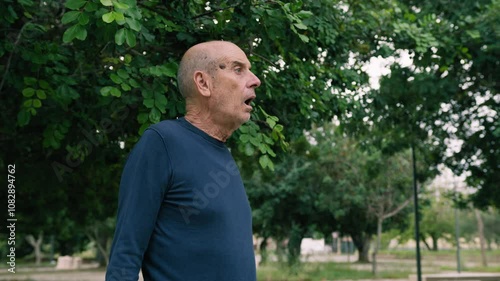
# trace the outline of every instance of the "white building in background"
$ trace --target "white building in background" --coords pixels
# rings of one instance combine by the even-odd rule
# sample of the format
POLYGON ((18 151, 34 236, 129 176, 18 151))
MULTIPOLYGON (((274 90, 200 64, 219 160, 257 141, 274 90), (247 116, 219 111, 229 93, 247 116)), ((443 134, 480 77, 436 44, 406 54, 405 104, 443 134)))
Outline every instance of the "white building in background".
POLYGON ((303 238, 301 242, 301 254, 305 255, 314 254, 324 253, 328 253, 332 250, 330 245, 325 245, 325 239, 324 239, 303 238))

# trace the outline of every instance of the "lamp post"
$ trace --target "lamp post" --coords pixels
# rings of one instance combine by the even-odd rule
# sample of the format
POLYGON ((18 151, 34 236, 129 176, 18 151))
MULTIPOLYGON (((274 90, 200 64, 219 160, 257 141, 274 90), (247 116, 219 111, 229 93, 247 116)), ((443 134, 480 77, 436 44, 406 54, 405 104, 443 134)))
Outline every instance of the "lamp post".
POLYGON ((415 227, 416 254, 417 272, 417 281, 422 281, 421 263, 420 246, 420 238, 419 221, 418 196, 417 181, 416 160, 413 141, 411 144, 412 159, 413 169, 413 189, 414 205, 415 227))
POLYGON ((455 180, 453 183, 454 187, 455 205, 455 211, 454 209, 455 217, 455 229, 456 245, 457 249, 456 250, 457 270, 458 273, 461 273, 460 251, 460 238, 459 225, 458 206, 458 199, 457 184, 455 180))

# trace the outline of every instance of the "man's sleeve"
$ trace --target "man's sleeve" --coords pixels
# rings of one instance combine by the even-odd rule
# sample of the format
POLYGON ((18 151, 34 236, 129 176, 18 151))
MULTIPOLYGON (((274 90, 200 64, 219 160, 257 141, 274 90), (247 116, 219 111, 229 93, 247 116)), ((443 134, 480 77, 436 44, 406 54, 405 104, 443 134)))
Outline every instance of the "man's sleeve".
POLYGON ((162 203, 164 195, 167 190, 171 173, 170 161, 166 147, 161 136, 155 130, 147 129, 130 154, 123 171, 120 186, 116 227, 108 266, 106 274, 106 281, 121 281, 138 280, 138 276, 142 263, 143 258, 156 222, 156 219, 162 203))

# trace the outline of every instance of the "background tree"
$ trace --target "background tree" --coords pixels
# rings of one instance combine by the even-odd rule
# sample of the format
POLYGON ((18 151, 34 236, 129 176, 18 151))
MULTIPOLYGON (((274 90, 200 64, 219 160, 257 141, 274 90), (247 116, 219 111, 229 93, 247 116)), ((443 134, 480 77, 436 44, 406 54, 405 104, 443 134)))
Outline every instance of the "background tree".
POLYGON ((498 57, 498 28, 500 24, 497 17, 491 16, 499 11, 500 5, 498 1, 466 1, 457 6, 451 5, 446 1, 411 1, 401 1, 391 21, 391 25, 396 36, 380 37, 376 43, 397 55, 403 50, 408 51, 412 59, 413 65, 409 67, 402 67, 397 64, 392 65, 390 74, 382 78, 379 90, 369 91, 361 100, 363 110, 355 114, 351 123, 356 123, 363 128, 366 121, 373 127, 377 127, 382 134, 373 137, 382 149, 396 151, 412 144, 421 147, 430 152, 424 161, 435 164, 444 162, 458 174, 467 171, 471 173, 467 180, 469 185, 477 188, 478 192, 471 198, 477 206, 498 205, 498 189, 493 187, 498 180, 498 113, 499 104, 498 95, 498 65, 493 57, 498 57), (452 142, 459 143, 460 149, 453 150, 448 147, 452 142))
POLYGON ((315 162, 318 155, 312 149, 305 137, 291 143, 286 156, 276 167, 274 172, 264 171, 256 171, 245 184, 248 189, 248 195, 252 204, 255 227, 254 231, 262 237, 271 237, 279 243, 287 240, 287 255, 289 265, 297 266, 300 256, 300 246, 303 238, 315 232, 319 232, 329 235, 335 228, 335 221, 332 215, 326 210, 317 207, 318 197, 322 196, 319 188, 315 162))
POLYGON ((369 177, 368 184, 369 190, 367 196, 367 211, 377 221, 377 230, 376 237, 372 253, 372 273, 377 276, 377 254, 380 247, 384 221, 395 216, 408 206, 412 198, 412 164, 410 158, 410 153, 401 153, 388 157, 382 155, 380 151, 371 151, 366 168, 369 177))
POLYGON ((438 243, 439 239, 445 239, 449 241, 453 240, 455 231, 453 206, 451 201, 445 198, 443 198, 439 201, 434 198, 435 194, 428 194, 433 197, 428 198, 430 204, 429 204, 423 208, 422 213, 421 229, 422 239, 428 250, 437 251, 439 250, 438 243), (432 243, 430 246, 428 243, 427 238, 431 239, 432 243))
POLYGON ((392 221, 392 227, 397 226, 396 220, 406 216, 404 212, 400 214, 399 213, 409 202, 411 187, 411 174, 408 169, 410 164, 407 154, 403 153, 392 157, 387 157, 374 147, 364 147, 357 141, 342 134, 339 128, 330 124, 326 124, 311 133, 311 137, 317 142, 316 147, 320 156, 317 167, 318 177, 322 180, 320 184, 322 192, 319 199, 318 204, 332 213, 338 224, 338 230, 351 236, 358 250, 360 262, 368 262, 368 254, 373 236, 382 231, 382 223, 386 220, 395 216, 392 221))

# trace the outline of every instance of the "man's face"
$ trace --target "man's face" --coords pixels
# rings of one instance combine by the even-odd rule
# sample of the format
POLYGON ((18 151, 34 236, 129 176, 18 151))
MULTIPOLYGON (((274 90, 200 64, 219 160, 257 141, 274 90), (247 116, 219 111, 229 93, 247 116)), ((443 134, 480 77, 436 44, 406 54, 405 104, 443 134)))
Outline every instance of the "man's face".
POLYGON ((252 110, 251 102, 256 97, 254 89, 260 85, 260 81, 250 70, 250 64, 244 52, 236 46, 231 44, 224 44, 217 52, 222 55, 217 60, 216 69, 213 73, 212 94, 210 101, 210 107, 218 121, 230 127, 238 127, 250 119, 250 113, 252 110))

